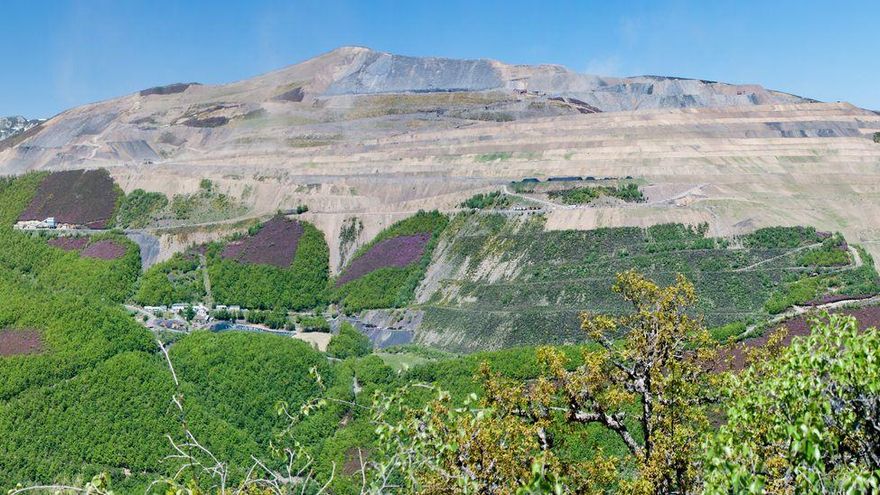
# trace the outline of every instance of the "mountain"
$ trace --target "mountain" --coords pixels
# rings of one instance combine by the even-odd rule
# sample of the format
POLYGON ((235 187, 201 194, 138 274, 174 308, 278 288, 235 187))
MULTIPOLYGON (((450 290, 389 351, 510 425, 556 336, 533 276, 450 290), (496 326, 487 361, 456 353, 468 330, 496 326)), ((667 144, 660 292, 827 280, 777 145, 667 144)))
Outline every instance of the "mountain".
MULTIPOLYGON (((822 103, 752 85, 741 86, 709 81, 650 76, 615 78, 579 74, 558 66, 507 65, 496 61, 406 57, 355 47, 344 47, 295 65, 249 79, 222 85, 177 83, 70 109, 11 141, 0 142, 0 175, 39 169, 107 168, 126 192, 138 188, 172 195, 198 192, 201 178, 211 178, 216 189, 239 201, 251 217, 308 205, 308 217, 327 234, 332 266, 335 271, 355 247, 395 221, 422 209, 452 210, 469 197, 524 178, 560 176, 635 177, 649 186, 650 200, 643 205, 560 208, 547 212, 547 229, 575 229, 681 221, 687 223, 710 222, 714 235, 735 234, 768 225, 811 225, 824 230, 839 230, 880 256, 880 207, 874 198, 880 164, 880 146, 871 139, 880 129, 880 115, 845 103, 822 103), (346 220, 354 216, 364 224, 354 246, 343 247, 339 236, 346 220)), ((193 237, 162 235, 160 260, 187 243, 222 235, 215 230, 193 237)))
POLYGON ((305 62, 248 80, 217 86, 181 83, 146 89, 138 93, 69 110, 52 119, 40 132, 21 144, 17 151, 0 154, 3 167, 17 171, 33 168, 71 166, 102 162, 143 163, 179 157, 189 149, 250 148, 255 141, 242 135, 259 126, 261 141, 270 140, 268 148, 278 148, 275 138, 289 139, 292 123, 302 128, 298 134, 318 136, 302 145, 325 141, 322 136, 342 134, 375 137, 405 129, 397 116, 415 113, 431 119, 436 127, 460 126, 482 121, 513 121, 531 118, 602 112, 671 108, 697 108, 801 103, 813 101, 754 85, 736 85, 700 80, 652 76, 613 78, 579 74, 558 66, 509 65, 490 60, 462 60, 400 56, 356 47, 343 47, 305 62), (359 122, 369 118, 389 121, 379 133, 374 122, 359 122))
POLYGON ((16 136, 23 133, 40 124, 43 120, 31 120, 21 116, 12 116, 10 117, 0 117, 0 141, 16 136))

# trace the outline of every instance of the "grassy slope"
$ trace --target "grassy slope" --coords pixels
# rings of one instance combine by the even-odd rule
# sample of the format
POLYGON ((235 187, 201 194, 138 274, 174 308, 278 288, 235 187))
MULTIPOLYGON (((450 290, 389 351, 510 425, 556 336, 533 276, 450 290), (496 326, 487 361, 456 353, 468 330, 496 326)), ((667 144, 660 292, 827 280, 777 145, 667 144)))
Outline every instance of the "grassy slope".
POLYGON ((877 290, 877 276, 869 262, 860 270, 845 271, 840 267, 802 266, 804 249, 821 241, 812 229, 769 229, 734 240, 705 238, 701 230, 678 225, 664 225, 648 228, 620 228, 585 231, 544 231, 541 217, 516 222, 499 215, 461 215, 452 220, 444 235, 444 264, 459 274, 445 279, 424 306, 426 313, 422 328, 430 332, 425 339, 455 351, 527 344, 581 342, 578 315, 581 310, 616 313, 626 309, 625 303, 609 291, 617 273, 634 267, 661 283, 671 283, 678 272, 693 280, 700 296, 698 307, 709 326, 767 317, 766 302, 776 295, 790 292, 794 283, 815 273, 821 274, 810 289, 809 297, 836 285, 836 290, 877 290), (516 267, 503 274, 488 275, 484 267, 516 267))

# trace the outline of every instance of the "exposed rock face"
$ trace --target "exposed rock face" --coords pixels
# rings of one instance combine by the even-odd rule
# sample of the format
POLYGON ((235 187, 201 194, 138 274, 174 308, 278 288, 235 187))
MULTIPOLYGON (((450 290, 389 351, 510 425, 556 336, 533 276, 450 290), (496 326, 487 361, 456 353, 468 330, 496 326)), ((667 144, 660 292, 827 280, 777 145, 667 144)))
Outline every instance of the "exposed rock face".
MULTIPOLYGON (((36 169, 57 170, 106 167, 125 191, 137 188, 173 195, 197 192, 201 178, 210 177, 221 191, 239 199, 253 217, 309 205, 305 218, 324 231, 331 248, 331 266, 338 267, 346 254, 387 226, 422 209, 450 210, 475 193, 499 190, 502 184, 527 177, 574 176, 636 176, 665 194, 648 204, 547 211, 547 229, 571 229, 670 222, 709 223, 718 235, 769 225, 808 224, 858 239, 880 260, 880 210, 877 202, 880 147, 871 140, 880 129, 880 115, 842 103, 820 103, 754 86, 656 76, 614 78, 577 74, 562 67, 509 65, 494 61, 404 57, 349 46, 286 68, 227 85, 174 85, 71 109, 0 144, 0 176, 36 169), (356 243, 343 249, 339 239, 344 223, 354 217, 364 224, 356 243)), ((217 238, 219 229, 159 239, 159 259, 187 245, 217 238)))
POLYGON ((355 95, 404 92, 447 92, 501 90, 518 90, 554 96, 573 97, 602 111, 623 111, 644 108, 674 108, 793 103, 812 101, 800 97, 769 90, 757 85, 735 85, 703 80, 655 76, 620 78, 580 74, 559 66, 537 66, 509 65, 489 60, 467 60, 409 57, 354 48, 342 48, 356 54, 346 71, 328 86, 325 95, 351 94, 355 95))
POLYGON ((21 116, 13 116, 11 117, 0 117, 0 141, 18 135, 27 131, 42 122, 42 120, 31 120, 21 116))
POLYGON ((180 83, 146 89, 138 93, 69 110, 35 128, 36 122, 18 117, 0 120, 0 138, 18 134, 17 139, 0 144, 0 173, 17 173, 36 168, 68 168, 150 164, 161 161, 185 159, 194 153, 206 158, 220 151, 225 157, 284 152, 289 149, 321 147, 348 140, 378 139, 415 128, 447 129, 482 122, 509 122, 536 118, 660 108, 693 108, 803 103, 813 101, 752 85, 742 86, 709 81, 652 76, 616 78, 579 74, 559 66, 510 65, 490 60, 463 60, 402 56, 356 47, 344 47, 301 63, 251 79, 220 86, 180 83))
POLYGON ((479 91, 504 88, 506 83, 492 61, 484 60, 462 60, 439 58, 422 58, 396 55, 366 50, 362 52, 343 76, 330 84, 325 93, 329 95, 348 94, 363 94, 409 92, 426 92, 479 91))

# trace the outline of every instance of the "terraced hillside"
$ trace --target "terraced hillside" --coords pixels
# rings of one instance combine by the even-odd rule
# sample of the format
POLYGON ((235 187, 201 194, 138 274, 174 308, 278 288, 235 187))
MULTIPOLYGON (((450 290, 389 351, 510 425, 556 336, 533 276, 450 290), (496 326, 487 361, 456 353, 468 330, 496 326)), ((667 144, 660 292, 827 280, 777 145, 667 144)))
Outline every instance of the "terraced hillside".
MULTIPOLYGON (((875 255, 880 254, 878 170, 880 147, 871 137, 880 130, 880 115, 842 103, 820 103, 755 87, 653 77, 619 80, 579 75, 557 67, 511 66, 495 62, 413 59, 348 47, 266 75, 227 85, 182 85, 151 90, 70 110, 48 121, 13 146, 0 147, 0 173, 18 173, 26 170, 107 167, 126 193, 138 188, 172 197, 199 194, 202 179, 211 178, 217 190, 241 203, 224 216, 189 223, 267 217, 277 211, 309 206, 308 219, 326 234, 333 270, 343 267, 352 251, 342 252, 339 235, 348 218, 357 217, 363 226, 353 248, 367 242, 386 227, 423 209, 451 210, 476 193, 498 191, 503 184, 526 177, 579 176, 632 176, 645 183, 645 203, 571 208, 547 207, 548 229, 642 226, 666 222, 709 223, 712 235, 734 235, 771 225, 812 225, 821 230, 840 231, 875 255)), ((160 260, 189 243, 174 233, 162 233, 160 260)), ((226 236, 228 231, 190 228, 186 233, 200 242, 226 236)))
POLYGON ((533 216, 521 221, 501 215, 471 215, 456 216, 444 233, 417 299, 425 315, 415 335, 419 342, 460 351, 506 347, 527 344, 580 342, 585 338, 579 327, 579 312, 615 313, 627 310, 625 303, 608 290, 618 273, 634 268, 665 284, 673 283, 677 273, 682 273, 695 283, 699 297, 698 311, 705 316, 707 326, 716 327, 735 322, 758 322, 795 304, 803 304, 829 291, 838 294, 874 294, 880 291, 880 279, 866 255, 837 238, 810 228, 772 228, 733 238, 707 238, 708 225, 661 224, 645 228, 638 227, 545 231, 543 217, 533 216))

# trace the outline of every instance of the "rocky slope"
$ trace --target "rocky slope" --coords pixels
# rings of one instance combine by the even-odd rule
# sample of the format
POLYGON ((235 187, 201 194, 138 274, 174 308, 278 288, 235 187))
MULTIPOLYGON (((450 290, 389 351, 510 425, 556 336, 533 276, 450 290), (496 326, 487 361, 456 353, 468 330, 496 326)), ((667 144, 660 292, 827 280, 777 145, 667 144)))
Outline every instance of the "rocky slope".
POLYGON ((334 143, 342 138, 373 139, 409 131, 415 125, 440 129, 464 126, 483 121, 508 122, 540 117, 665 108, 696 108, 801 103, 809 100, 751 85, 733 85, 708 81, 662 77, 611 78, 574 73, 562 67, 510 65, 490 60, 461 60, 399 56, 357 47, 344 47, 290 67, 240 82, 217 86, 182 83, 146 89, 138 93, 69 110, 51 119, 36 133, 13 143, 0 144, 0 171, 18 172, 34 168, 66 168, 109 164, 136 164, 183 159, 195 154, 239 152, 244 156, 287 148, 305 148, 334 143))
POLYGON ((0 141, 16 136, 25 132, 41 123, 43 120, 31 120, 21 116, 11 116, 9 117, 0 117, 0 141))
MULTIPOLYGON (((767 225, 812 225, 825 230, 839 230, 880 256, 880 146, 871 139, 880 129, 880 115, 842 103, 825 104, 752 86, 655 77, 609 78, 577 74, 557 66, 516 66, 488 60, 468 61, 397 56, 361 48, 342 48, 293 66, 236 83, 216 86, 187 83, 147 89, 131 95, 68 110, 11 141, 0 142, 0 175, 30 170, 107 167, 127 192, 138 187, 171 195, 198 191, 200 178, 211 177, 218 190, 245 204, 251 217, 308 204, 307 218, 324 230, 331 247, 331 266, 338 267, 344 255, 338 237, 346 220, 357 216, 364 224, 358 243, 369 239, 382 228, 421 209, 451 210, 473 193, 499 189, 510 180, 558 175, 633 176, 647 182, 652 199, 647 204, 547 210, 547 230, 673 222, 710 222, 713 235, 736 233, 767 225)), ((221 236, 223 231, 191 228, 178 237, 162 234, 160 259, 188 244, 221 236)))

